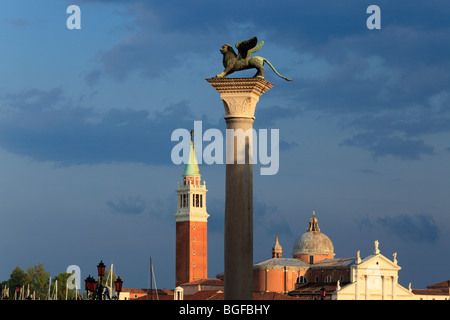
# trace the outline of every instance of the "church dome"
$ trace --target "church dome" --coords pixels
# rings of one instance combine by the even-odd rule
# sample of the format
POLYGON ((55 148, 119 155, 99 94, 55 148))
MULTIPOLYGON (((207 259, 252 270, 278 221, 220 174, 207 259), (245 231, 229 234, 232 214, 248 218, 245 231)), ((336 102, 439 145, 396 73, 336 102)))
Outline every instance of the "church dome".
POLYGON ((295 242, 293 251, 293 255, 325 255, 334 254, 334 248, 332 243, 330 239, 324 234, 320 232, 306 232, 295 242))
POLYGON ((293 256, 295 257, 317 255, 332 257, 334 256, 334 249, 333 245, 331 241, 325 234, 321 233, 318 225, 318 221, 315 216, 315 212, 313 212, 313 216, 309 222, 309 227, 306 233, 299 237, 295 243, 293 249, 293 256))

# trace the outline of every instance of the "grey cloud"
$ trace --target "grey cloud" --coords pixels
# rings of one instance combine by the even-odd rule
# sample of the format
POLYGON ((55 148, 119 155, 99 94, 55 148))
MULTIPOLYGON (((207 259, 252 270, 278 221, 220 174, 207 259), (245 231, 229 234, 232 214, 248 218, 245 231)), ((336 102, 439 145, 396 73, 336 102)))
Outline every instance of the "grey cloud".
POLYGON ((434 147, 425 144, 422 140, 418 140, 406 139, 395 136, 392 137, 388 136, 379 136, 375 133, 361 133, 363 134, 358 134, 349 139, 345 140, 341 145, 362 148, 368 150, 374 158, 378 158, 388 156, 392 156, 397 157, 403 160, 418 160, 423 155, 434 155, 434 147))
POLYGON ((116 214, 133 215, 137 215, 142 213, 146 210, 146 205, 144 201, 139 197, 128 197, 126 198, 121 198, 117 200, 113 201, 108 201, 106 204, 110 212, 116 214))
POLYGON ((299 73, 299 79, 294 86, 285 89, 287 94, 302 102, 305 112, 320 112, 340 120, 343 128, 358 132, 344 141, 341 145, 355 147, 367 150, 375 157, 393 156, 403 160, 419 159, 423 155, 434 155, 434 146, 429 145, 422 140, 423 134, 450 133, 450 107, 449 99, 450 75, 447 71, 450 66, 448 58, 443 52, 448 52, 450 48, 450 35, 448 28, 434 21, 424 20, 410 19, 433 12, 441 23, 448 9, 426 4, 425 3, 412 7, 404 3, 403 12, 400 19, 396 10, 395 23, 387 23, 387 16, 393 18, 392 6, 402 8, 401 4, 383 3, 383 27, 381 32, 362 32, 356 31, 343 37, 329 30, 334 36, 309 46, 308 37, 302 37, 306 42, 292 41, 293 46, 303 45, 298 51, 308 53, 316 59, 324 59, 329 65, 327 73, 321 73, 312 79, 299 73), (419 8, 424 10, 421 14, 419 8))
POLYGON ((255 128, 259 127, 264 128, 272 127, 276 124, 277 120, 291 119, 301 114, 301 110, 293 108, 276 106, 270 106, 272 107, 261 108, 257 108, 255 112, 255 117, 257 118, 257 122, 255 124, 255 128))
POLYGON ((264 229, 267 235, 271 237, 277 234, 282 234, 286 236, 292 236, 292 232, 288 223, 278 211, 280 210, 277 206, 269 205, 259 199, 255 197, 253 204, 254 219, 255 227, 260 227, 264 229))
POLYGON ((358 228, 363 231, 366 230, 372 230, 374 227, 373 223, 372 223, 370 218, 368 217, 363 217, 358 223, 358 228))
MULTIPOLYGON (((278 233, 279 234, 283 234, 288 236, 292 235, 289 225, 278 211, 278 207, 267 204, 257 197, 255 197, 253 203, 254 227, 263 229, 267 236, 271 237, 278 233)), ((219 199, 209 198, 207 201, 208 212, 212 214, 207 225, 209 229, 216 232, 223 232, 224 225, 225 203, 223 199, 219 199)))
POLYGON ((440 231, 434 220, 431 216, 422 214, 412 215, 405 215, 407 214, 393 217, 388 216, 377 219, 377 224, 388 232, 393 234, 408 242, 418 243, 422 242, 429 243, 436 243, 439 239, 440 231))
POLYGON ((434 244, 440 239, 440 230, 433 217, 427 214, 415 214, 413 215, 403 214, 396 216, 386 216, 373 219, 366 217, 359 221, 358 226, 361 231, 371 231, 382 232, 399 238, 407 243, 425 243, 434 244))
MULTIPOLYGON (((174 129, 181 128, 191 129, 194 118, 186 102, 182 102, 162 108, 152 115, 146 110, 124 110, 112 109, 103 114, 98 114, 91 108, 72 106, 65 98, 62 90, 58 88, 50 90, 28 90, 15 94, 5 94, 0 109, 2 111, 0 119, 0 147, 10 152, 26 156, 38 161, 52 161, 60 165, 96 164, 118 162, 134 162, 152 164, 171 164, 170 151, 175 144, 171 142, 171 134, 174 129), (100 119, 94 122, 90 119, 100 119)), ((204 123, 204 127, 208 127, 208 123, 204 123)))
MULTIPOLYGON (((344 2, 328 1, 317 3, 304 1, 301 5, 304 10, 290 10, 293 5, 291 1, 282 1, 276 6, 229 1, 225 4, 207 1, 199 2, 195 5, 177 1, 177 10, 173 10, 173 2, 130 1, 112 1, 125 7, 135 26, 134 31, 110 49, 99 54, 99 66, 93 69, 85 78, 89 85, 95 84, 100 74, 108 75, 118 79, 125 79, 130 72, 137 72, 149 78, 158 76, 170 69, 182 66, 185 55, 207 56, 225 42, 243 40, 234 38, 237 31, 264 33, 265 48, 271 45, 325 60, 330 69, 313 79, 303 75, 300 69, 293 85, 278 88, 297 105, 301 100, 302 110, 322 113, 341 119, 348 128, 359 131, 341 144, 369 150, 375 158, 390 155, 403 159, 419 159, 421 155, 433 155, 434 148, 421 140, 421 134, 450 131, 450 112, 446 103, 439 108, 431 108, 430 101, 441 94, 445 95, 450 85, 449 63, 446 55, 441 53, 449 51, 450 37, 447 24, 449 9, 444 4, 421 2, 412 6, 406 1, 379 1, 383 11, 383 27, 379 32, 366 30, 365 24, 367 4, 354 0, 344 2), (412 108, 422 109, 421 114, 411 116, 408 112, 412 108), (261 11, 271 10, 272 14, 261 20, 261 11), (435 19, 416 19, 423 15, 432 15, 435 19), (243 10, 228 10, 238 4, 243 10), (246 21, 251 27, 239 28, 246 21), (319 13, 323 19, 315 19, 319 13)), ((300 114, 300 110, 286 107, 277 107, 257 110, 258 124, 273 125, 278 120, 292 118, 300 114)), ((296 67, 283 65, 282 61, 277 66, 280 70, 296 67)), ((111 2, 96 0, 107 4, 111 2)), ((212 72, 205 69, 204 74, 212 72)))
POLYGON ((279 144, 279 147, 281 151, 287 151, 292 149, 293 148, 297 147, 299 145, 295 142, 289 142, 281 140, 279 144))
POLYGON ((93 86, 98 83, 98 81, 102 73, 100 70, 96 69, 92 70, 91 70, 84 78, 86 82, 89 86, 93 86))
POLYGON ((221 199, 209 197, 207 199, 207 211, 210 215, 210 218, 208 220, 208 230, 221 233, 224 231, 224 219, 225 207, 225 203, 224 199, 221 199))
POLYGON ((9 24, 14 27, 24 27, 29 25, 31 23, 28 21, 20 18, 17 18, 13 19, 3 19, 1 22, 0 20, 0 24, 4 22, 8 23, 9 24))
POLYGON ((159 198, 149 201, 148 209, 149 213, 152 217, 157 217, 160 219, 167 219, 171 222, 173 218, 173 214, 175 214, 176 210, 176 195, 174 195, 170 194, 166 199, 161 199, 159 198))

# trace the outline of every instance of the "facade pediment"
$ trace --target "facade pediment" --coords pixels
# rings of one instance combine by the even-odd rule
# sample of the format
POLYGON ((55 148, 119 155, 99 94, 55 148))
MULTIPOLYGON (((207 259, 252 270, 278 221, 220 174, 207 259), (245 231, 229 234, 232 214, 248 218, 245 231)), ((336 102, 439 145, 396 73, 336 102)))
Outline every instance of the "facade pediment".
POLYGON ((375 269, 373 268, 384 270, 394 270, 398 271, 402 268, 397 264, 392 261, 381 254, 377 254, 375 255, 371 255, 362 260, 361 261, 358 265, 357 264, 358 269, 365 269, 363 268, 375 269))

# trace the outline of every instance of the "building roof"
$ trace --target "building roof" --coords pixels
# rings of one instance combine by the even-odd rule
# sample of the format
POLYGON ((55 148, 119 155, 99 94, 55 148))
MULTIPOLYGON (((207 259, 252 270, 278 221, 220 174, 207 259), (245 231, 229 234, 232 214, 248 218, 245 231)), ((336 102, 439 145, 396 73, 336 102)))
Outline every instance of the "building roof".
POLYGON ((154 294, 158 293, 158 295, 165 295, 172 294, 173 296, 173 290, 167 289, 148 289, 130 288, 123 288, 121 292, 135 294, 149 294, 153 292, 154 294))
POLYGON ((182 175, 187 176, 200 176, 200 173, 198 164, 195 153, 193 141, 193 129, 191 132, 191 137, 190 148, 188 158, 188 160, 185 166, 184 174, 182 175))
POLYGON ((286 294, 275 292, 269 292, 255 293, 254 291, 253 296, 253 300, 304 300, 304 298, 297 296, 291 296, 286 294))
MULTIPOLYGON (((223 290, 205 290, 203 291, 199 291, 193 294, 183 294, 183 300, 224 300, 224 294, 223 290)), ((271 292, 253 292, 253 300, 303 300, 304 298, 297 296, 290 296, 286 294, 271 292)), ((132 300, 174 300, 174 295, 172 290, 165 290, 167 294, 159 294, 159 288, 158 291, 158 295, 155 294, 151 295, 148 289, 127 289, 127 291, 133 290, 131 291, 147 292, 147 294, 136 298, 129 298, 132 300)))
POLYGON ((263 269, 267 267, 302 267, 309 268, 311 265, 298 259, 288 258, 273 258, 256 264, 254 264, 253 268, 263 269))
POLYGON ((190 295, 186 294, 183 296, 183 300, 223 300, 223 291, 219 290, 202 290, 190 295))
MULTIPOLYGON (((289 292, 289 295, 309 295, 307 296, 316 295, 320 295, 322 287, 323 288, 325 288, 326 292, 330 293, 331 292, 335 292, 337 287, 337 282, 329 282, 324 283, 308 283, 304 284, 289 292)), ((348 282, 340 282, 340 286, 342 287, 350 283, 348 282)))
POLYGON ((332 259, 327 259, 310 265, 311 268, 328 268, 328 267, 332 268, 343 267, 347 267, 355 264, 356 260, 356 258, 336 258, 332 259))
POLYGON ((159 295, 153 294, 155 295, 148 294, 146 295, 135 298, 131 298, 130 296, 130 300, 174 300, 174 295, 159 295))
POLYGON ((435 284, 427 286, 427 288, 431 289, 434 288, 448 288, 446 289, 450 288, 450 280, 446 280, 448 281, 445 281, 435 284))
POLYGON ((220 279, 200 279, 188 283, 180 284, 180 286, 192 286, 196 285, 207 286, 222 286, 224 285, 224 281, 220 279))
MULTIPOLYGON (((273 292, 253 292, 252 296, 252 300, 304 300, 304 298, 297 296, 292 296, 285 294, 273 292)), ((184 300, 224 300, 224 295, 223 291, 217 291, 210 290, 206 291, 200 291, 194 294, 190 295, 184 295, 184 300)))
POLYGON ((125 288, 121 291, 125 293, 130 293, 130 297, 128 298, 131 300, 173 300, 174 298, 174 294, 173 290, 167 289, 147 289, 129 288, 125 288), (131 295, 139 295, 136 298, 131 295))
POLYGON ((413 293, 416 295, 449 295, 449 290, 437 289, 412 289, 412 293, 413 293))
POLYGON ((427 289, 412 289, 412 292, 417 295, 450 295, 450 280, 449 280, 427 286, 427 289))

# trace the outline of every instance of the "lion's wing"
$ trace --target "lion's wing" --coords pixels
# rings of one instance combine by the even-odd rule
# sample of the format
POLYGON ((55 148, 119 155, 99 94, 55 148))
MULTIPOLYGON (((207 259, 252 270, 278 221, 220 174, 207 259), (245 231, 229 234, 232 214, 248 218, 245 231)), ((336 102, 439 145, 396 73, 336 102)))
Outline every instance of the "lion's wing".
POLYGON ((264 43, 264 41, 259 42, 254 48, 253 48, 248 51, 248 57, 250 57, 250 55, 258 51, 263 47, 264 43))
POLYGON ((254 37, 248 40, 241 41, 236 44, 236 48, 238 49, 238 59, 244 59, 249 58, 252 52, 251 50, 255 48, 257 46, 258 42, 257 37, 254 37))

